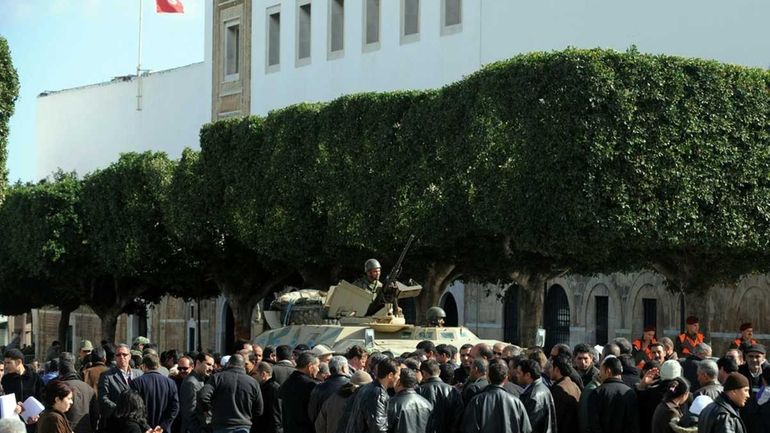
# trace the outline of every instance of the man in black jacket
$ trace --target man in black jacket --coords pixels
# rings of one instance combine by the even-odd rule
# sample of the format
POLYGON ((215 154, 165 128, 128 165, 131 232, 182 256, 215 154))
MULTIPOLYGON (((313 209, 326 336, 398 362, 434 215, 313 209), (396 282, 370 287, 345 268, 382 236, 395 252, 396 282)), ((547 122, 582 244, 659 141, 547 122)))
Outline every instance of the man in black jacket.
MULTIPOLYGON (((338 431, 346 433, 384 433, 388 432, 387 408, 390 397, 387 390, 394 386, 400 372, 399 366, 391 358, 385 358, 377 363, 377 379, 359 389, 346 409, 351 415, 344 427, 340 424, 338 431)), ((340 423, 345 422, 344 418, 340 423)))
POLYGON ((282 385, 279 391, 279 396, 282 402, 283 423, 284 433, 306 433, 314 431, 314 425, 308 414, 308 409, 311 393, 318 383, 314 380, 319 370, 319 359, 309 351, 300 354, 296 362, 296 369, 282 385))
POLYGON ((276 348, 276 356, 277 362, 273 366, 273 371, 272 378, 280 385, 282 385, 294 371, 293 353, 291 348, 287 345, 281 345, 276 348))
POLYGON ((396 395, 389 400, 387 412, 388 426, 388 431, 392 433, 430 433, 434 431, 432 427, 432 415, 433 405, 426 399, 415 392, 418 383, 416 373, 412 370, 408 368, 401 368, 399 374, 399 378, 395 385, 396 395))
POLYGON ((257 379, 260 385, 264 404, 263 414, 254 421, 251 430, 252 433, 283 433, 282 410, 282 403, 279 396, 280 385, 276 382, 272 376, 272 365, 266 362, 259 362, 256 367, 257 375, 257 379))
POLYGON ((639 433, 639 425, 637 400, 635 391, 625 384, 621 378, 623 370, 620 360, 614 356, 608 356, 601 365, 599 377, 602 383, 590 396, 588 401, 589 423, 589 433, 612 433, 616 432, 633 433, 639 433))
POLYGON ((467 405, 474 396, 479 393, 488 385, 487 374, 489 364, 486 359, 480 357, 473 360, 468 380, 463 387, 462 396, 463 402, 467 405))
POLYGON ((198 398, 200 410, 211 412, 212 418, 211 424, 214 431, 236 431, 240 429, 247 433, 252 425, 252 420, 260 416, 263 411, 263 402, 260 388, 256 380, 246 374, 245 369, 245 362, 241 354, 236 354, 231 357, 225 370, 211 377, 201 391, 198 398))
POLYGON ((519 361, 517 375, 520 386, 525 387, 520 397, 527 411, 533 433, 556 433, 556 418, 554 402, 550 391, 546 385, 542 382, 540 365, 537 361, 530 359, 519 361))
POLYGON ((740 409, 744 407, 746 403, 750 398, 750 394, 749 381, 740 373, 735 372, 729 374, 724 384, 724 390, 717 398, 714 403, 707 406, 702 411, 699 417, 698 428, 698 433, 746 433, 747 429, 739 414, 740 409))
POLYGON ((522 402, 504 389, 502 385, 508 373, 508 367, 504 362, 495 361, 490 364, 489 371, 489 378, 490 384, 480 393, 471 400, 465 410, 463 420, 463 433, 528 433, 532 432, 527 412, 522 402))
POLYGON ((420 395, 430 402, 433 406, 434 414, 434 418, 433 427, 435 432, 450 433, 459 432, 464 407, 461 395, 456 388, 444 382, 439 378, 440 372, 440 366, 438 362, 433 360, 424 361, 420 366, 420 370, 423 376, 423 381, 416 391, 420 395))
POLYGON ((314 422, 324 402, 344 385, 350 381, 350 373, 347 359, 343 356, 335 356, 328 362, 330 377, 325 381, 314 388, 311 394, 308 409, 308 414, 311 421, 314 422))
MULTIPOLYGON (((4 355, 5 373, 2 378, 2 387, 6 395, 14 393, 19 406, 19 412, 21 412, 20 405, 29 397, 33 397, 42 402, 43 396, 44 385, 39 375, 29 366, 24 366, 24 355, 19 349, 11 349, 6 351, 4 355)), ((32 417, 26 427, 28 432, 34 432, 36 428, 34 424, 37 422, 37 417, 32 417)))

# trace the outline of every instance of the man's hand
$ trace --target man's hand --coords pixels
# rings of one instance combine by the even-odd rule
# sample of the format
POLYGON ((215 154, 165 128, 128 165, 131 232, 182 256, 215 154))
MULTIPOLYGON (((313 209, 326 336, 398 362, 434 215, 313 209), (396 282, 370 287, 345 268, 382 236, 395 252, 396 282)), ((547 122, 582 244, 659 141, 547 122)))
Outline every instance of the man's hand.
POLYGON ((14 410, 17 415, 22 413, 23 411, 23 407, 22 402, 17 402, 17 404, 15 410, 14 410))
POLYGON ((648 370, 641 379, 640 383, 638 385, 638 389, 643 390, 647 389, 651 385, 653 384, 655 380, 659 377, 660 373, 658 368, 653 368, 648 370))
POLYGON ((25 423, 29 425, 37 423, 39 418, 38 416, 32 416, 34 417, 29 417, 25 423))

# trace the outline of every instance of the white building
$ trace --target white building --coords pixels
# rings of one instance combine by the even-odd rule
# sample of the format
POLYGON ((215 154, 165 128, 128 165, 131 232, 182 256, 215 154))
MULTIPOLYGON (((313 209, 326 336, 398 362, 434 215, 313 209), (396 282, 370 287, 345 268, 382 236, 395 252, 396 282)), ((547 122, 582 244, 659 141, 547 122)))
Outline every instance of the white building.
MULTIPOLYGON (((524 2, 509 0, 206 0, 204 62, 145 77, 143 111, 135 111, 136 80, 111 82, 41 95, 38 99, 38 174, 42 177, 59 167, 84 173, 109 164, 123 151, 162 150, 177 158, 184 146, 196 147, 199 127, 210 120, 251 114, 266 115, 270 110, 305 101, 327 101, 345 94, 368 91, 437 88, 462 78, 489 63, 531 51, 602 47, 625 50, 634 45, 642 52, 698 57, 757 67, 770 66, 770 27, 765 22, 770 13, 770 2, 759 0, 732 2, 709 0, 652 1, 634 3, 605 0, 544 0, 524 2)), ((602 342, 607 338, 638 335, 643 324, 656 323, 660 334, 676 334, 681 322, 680 297, 664 290, 661 276, 646 273, 592 277, 573 276, 549 282, 543 292, 556 310, 545 312, 548 331, 564 342, 602 342)), ((516 337, 518 319, 516 303, 500 304, 477 285, 455 282, 441 301, 458 320, 487 338, 516 337), (459 309, 450 308, 452 300, 459 309)), ((707 313, 713 321, 721 311, 730 320, 712 324, 712 338, 730 339, 740 320, 754 320, 758 334, 770 332, 770 319, 766 319, 768 280, 760 277, 744 279, 734 297, 730 289, 714 289, 707 313)))

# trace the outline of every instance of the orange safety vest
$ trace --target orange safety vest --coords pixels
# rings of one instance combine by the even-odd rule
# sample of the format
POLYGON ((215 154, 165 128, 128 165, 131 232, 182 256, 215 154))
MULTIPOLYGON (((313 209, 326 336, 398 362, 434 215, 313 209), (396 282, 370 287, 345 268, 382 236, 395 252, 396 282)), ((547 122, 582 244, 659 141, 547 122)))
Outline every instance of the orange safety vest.
MULTIPOLYGON (((744 341, 741 337, 739 337, 734 340, 733 344, 735 347, 736 348, 740 348, 744 341)), ((750 342, 751 345, 756 345, 757 343, 758 342, 754 339, 751 339, 750 342)))
MULTIPOLYGON (((644 351, 645 359, 641 360, 637 363, 637 368, 642 368, 646 361, 652 360, 652 353, 649 346, 654 343, 656 343, 656 339, 654 337, 650 343, 644 351)), ((638 339, 633 341, 632 345, 637 352, 641 351, 642 343, 642 339, 638 339)))
POLYGON ((681 346, 681 350, 682 354, 687 356, 691 355, 692 351, 698 344, 703 343, 705 338, 704 335, 700 333, 696 334, 696 338, 694 340, 689 337, 686 333, 681 333, 678 337, 681 346))

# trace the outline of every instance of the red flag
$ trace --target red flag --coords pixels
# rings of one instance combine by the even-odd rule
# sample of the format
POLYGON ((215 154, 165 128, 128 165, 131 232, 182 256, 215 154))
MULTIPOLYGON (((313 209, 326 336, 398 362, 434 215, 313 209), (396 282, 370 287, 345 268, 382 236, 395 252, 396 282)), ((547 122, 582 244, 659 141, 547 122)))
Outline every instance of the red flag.
POLYGON ((184 13, 184 6, 180 0, 156 0, 156 13, 184 13))

